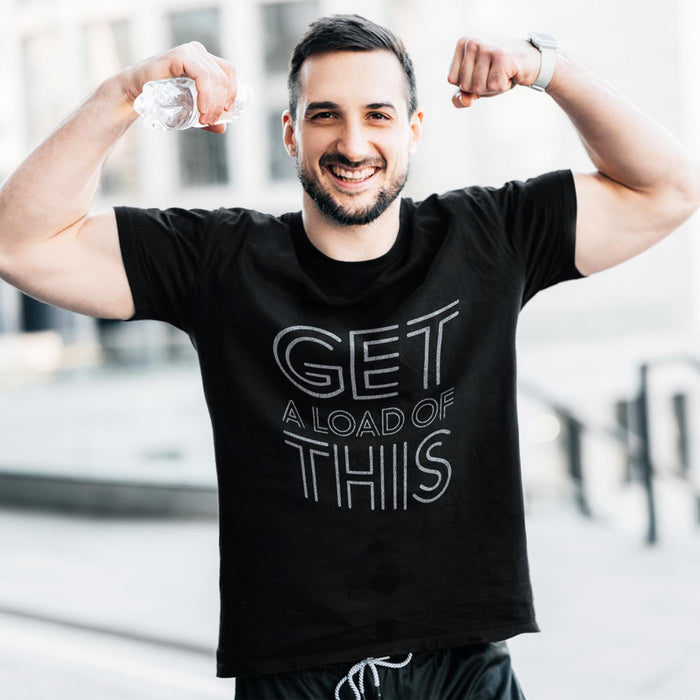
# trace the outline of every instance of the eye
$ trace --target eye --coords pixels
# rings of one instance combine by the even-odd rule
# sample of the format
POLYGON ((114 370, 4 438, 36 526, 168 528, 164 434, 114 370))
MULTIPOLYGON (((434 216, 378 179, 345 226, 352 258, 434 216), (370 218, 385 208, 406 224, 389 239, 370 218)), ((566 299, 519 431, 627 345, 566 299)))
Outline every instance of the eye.
POLYGON ((310 120, 316 121, 332 119, 336 115, 328 110, 324 112, 319 112, 310 116, 310 120))
POLYGON ((390 121, 391 117, 385 113, 379 112, 371 112, 368 116, 370 120, 379 121, 390 121))

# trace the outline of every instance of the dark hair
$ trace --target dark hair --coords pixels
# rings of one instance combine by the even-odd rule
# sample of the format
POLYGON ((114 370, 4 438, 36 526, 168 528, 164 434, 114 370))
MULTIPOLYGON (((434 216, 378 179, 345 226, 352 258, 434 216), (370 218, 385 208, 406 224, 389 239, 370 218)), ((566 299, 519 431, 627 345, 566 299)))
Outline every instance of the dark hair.
POLYGON ((292 119, 296 119, 296 108, 300 93, 299 72, 304 61, 312 55, 337 51, 360 51, 387 50, 392 52, 400 63, 406 77, 408 86, 408 94, 409 116, 418 109, 415 75, 413 65, 402 41, 387 29, 356 14, 346 15, 338 14, 321 18, 312 23, 305 34, 293 49, 288 77, 289 108, 292 119))

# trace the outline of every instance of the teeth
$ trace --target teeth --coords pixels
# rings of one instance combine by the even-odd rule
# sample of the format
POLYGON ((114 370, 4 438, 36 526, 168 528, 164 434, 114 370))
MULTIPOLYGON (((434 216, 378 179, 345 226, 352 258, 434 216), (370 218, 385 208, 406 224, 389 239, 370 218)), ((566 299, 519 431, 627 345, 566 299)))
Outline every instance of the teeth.
POLYGON ((352 181, 354 182, 363 180, 368 178, 376 172, 376 168, 367 168, 357 171, 350 171, 343 169, 338 166, 332 166, 331 169, 336 176, 347 181, 352 181))

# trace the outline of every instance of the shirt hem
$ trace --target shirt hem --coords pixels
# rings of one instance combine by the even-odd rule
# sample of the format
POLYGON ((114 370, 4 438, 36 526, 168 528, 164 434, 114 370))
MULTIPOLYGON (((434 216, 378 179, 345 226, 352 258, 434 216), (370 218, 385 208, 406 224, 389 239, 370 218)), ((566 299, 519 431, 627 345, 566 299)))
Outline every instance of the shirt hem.
POLYGON ((412 653, 427 652, 470 644, 486 643, 503 641, 524 633, 536 633, 540 630, 535 620, 520 625, 492 628, 477 634, 459 633, 419 639, 377 643, 347 648, 333 653, 303 655, 284 660, 274 659, 246 663, 234 662, 224 659, 217 662, 217 677, 224 678, 291 672, 328 664, 347 662, 349 666, 360 660, 373 656, 389 656, 412 653))

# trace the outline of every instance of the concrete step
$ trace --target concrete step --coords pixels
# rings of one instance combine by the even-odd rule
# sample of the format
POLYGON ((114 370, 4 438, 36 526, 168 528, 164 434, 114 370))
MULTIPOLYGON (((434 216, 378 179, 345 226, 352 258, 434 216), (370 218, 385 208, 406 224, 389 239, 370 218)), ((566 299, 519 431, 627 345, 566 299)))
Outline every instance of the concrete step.
POLYGON ((0 470, 0 505, 47 511, 94 515, 134 517, 188 518, 215 520, 218 513, 217 491, 215 487, 203 485, 149 482, 145 481, 93 478, 22 471, 0 470))

